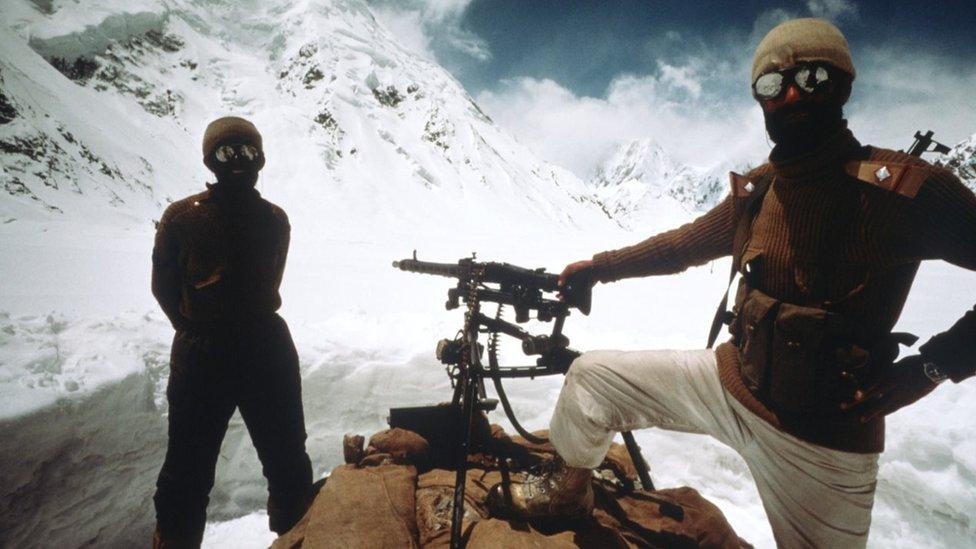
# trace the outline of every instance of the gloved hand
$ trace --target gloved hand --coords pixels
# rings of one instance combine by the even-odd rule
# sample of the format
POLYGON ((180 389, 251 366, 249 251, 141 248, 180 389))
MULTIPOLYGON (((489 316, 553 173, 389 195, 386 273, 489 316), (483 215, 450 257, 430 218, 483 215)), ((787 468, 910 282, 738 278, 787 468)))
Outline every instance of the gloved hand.
POLYGON ((883 374, 866 387, 856 390, 852 400, 841 404, 842 410, 854 415, 862 422, 866 422, 876 417, 890 414, 917 401, 931 392, 939 384, 927 376, 924 369, 925 361, 921 355, 912 355, 897 361, 883 374))

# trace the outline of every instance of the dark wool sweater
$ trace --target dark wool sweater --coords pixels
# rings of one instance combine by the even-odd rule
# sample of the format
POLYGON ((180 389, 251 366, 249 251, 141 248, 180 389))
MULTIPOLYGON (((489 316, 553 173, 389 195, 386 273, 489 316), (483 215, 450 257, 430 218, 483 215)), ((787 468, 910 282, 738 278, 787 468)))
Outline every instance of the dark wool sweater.
MULTIPOLYGON (((779 159, 775 148, 768 162, 745 176, 754 179, 771 172, 773 182, 754 221, 741 263, 760 259, 754 285, 774 298, 799 305, 820 306, 845 315, 871 334, 884 335, 896 325, 921 260, 940 259, 976 271, 976 197, 953 174, 904 153, 860 145, 846 127, 815 152, 791 159, 779 159), (901 168, 917 175, 893 190, 849 176, 855 161, 869 161, 868 168, 886 164, 896 176, 901 168)), ((649 275, 672 274, 732 253, 737 216, 742 212, 746 193, 735 192, 696 221, 631 246, 594 255, 595 278, 603 282, 649 275)), ((730 341, 716 348, 720 376, 726 389, 751 410, 783 430, 810 442, 845 451, 880 452, 884 444, 884 418, 865 423, 840 413, 834 416, 781 413, 749 391, 741 378, 739 349, 730 341)), ((974 374, 976 353, 953 363, 952 378, 957 381, 974 374)))
POLYGON ((153 252, 152 291, 175 328, 182 329, 206 328, 213 325, 245 323, 272 315, 281 305, 279 290, 289 246, 290 226, 285 211, 264 199, 253 188, 243 192, 226 192, 218 185, 209 185, 206 191, 173 203, 166 209, 158 225, 153 252))

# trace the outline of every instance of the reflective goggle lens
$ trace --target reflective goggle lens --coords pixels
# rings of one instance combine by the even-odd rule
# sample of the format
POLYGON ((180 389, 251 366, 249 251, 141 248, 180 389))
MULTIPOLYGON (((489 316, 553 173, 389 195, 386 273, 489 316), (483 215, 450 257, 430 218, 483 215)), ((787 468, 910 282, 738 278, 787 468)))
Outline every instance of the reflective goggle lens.
POLYGON ((762 74, 756 81, 754 85, 754 91, 759 98, 770 99, 779 95, 783 88, 783 82, 784 78, 782 73, 777 72, 762 74))
POLYGON ((813 93, 830 80, 830 72, 823 65, 805 65, 800 67, 762 74, 755 82, 753 86, 755 95, 761 99, 774 99, 780 96, 788 85, 787 82, 790 76, 798 89, 806 93, 813 93))
POLYGON ((224 145, 217 148, 215 152, 215 157, 218 162, 227 162, 237 158, 243 158, 249 161, 253 161, 258 158, 259 152, 257 148, 248 144, 243 144, 239 145, 224 145))
POLYGON ((828 81, 829 77, 828 72, 823 66, 802 67, 796 74, 794 78, 797 85, 804 91, 808 93, 812 93, 822 84, 828 81))

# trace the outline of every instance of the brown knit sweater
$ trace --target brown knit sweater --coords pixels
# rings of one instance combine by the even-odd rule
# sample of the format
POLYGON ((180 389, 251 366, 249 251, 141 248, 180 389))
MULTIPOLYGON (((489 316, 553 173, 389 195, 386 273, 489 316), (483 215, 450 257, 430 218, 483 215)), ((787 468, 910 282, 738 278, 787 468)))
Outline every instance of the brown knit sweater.
POLYGON ((290 226, 284 210, 260 197, 255 189, 239 192, 228 192, 216 184, 208 186, 208 190, 173 203, 165 211, 158 225, 153 252, 152 291, 175 329, 206 330, 219 325, 241 324, 268 317, 282 305, 279 292, 290 239, 290 226))
MULTIPOLYGON (((777 299, 802 305, 824 306, 855 321, 870 333, 885 334, 893 328, 902 310, 921 260, 940 259, 976 271, 976 197, 953 174, 904 153, 860 145, 846 128, 814 152, 798 158, 779 159, 775 148, 768 163, 747 174, 750 179, 772 171, 773 181, 754 220, 751 236, 742 256, 742 263, 760 259, 755 286, 777 299), (844 172, 845 163, 856 160, 874 161, 892 166, 920 166, 928 172, 917 192, 896 192, 860 181, 844 172), (826 258, 832 267, 823 268, 826 258)), ((719 205, 691 223, 625 248, 594 255, 595 278, 603 282, 649 275, 672 274, 732 253, 736 219, 745 198, 734 191, 719 205)), ((805 440, 836 449, 858 452, 880 452, 884 444, 884 418, 863 424, 838 412, 837 416, 795 415, 779 412, 753 395, 741 379, 739 350, 729 341, 716 348, 720 376, 726 389, 751 410, 778 427, 805 440)))

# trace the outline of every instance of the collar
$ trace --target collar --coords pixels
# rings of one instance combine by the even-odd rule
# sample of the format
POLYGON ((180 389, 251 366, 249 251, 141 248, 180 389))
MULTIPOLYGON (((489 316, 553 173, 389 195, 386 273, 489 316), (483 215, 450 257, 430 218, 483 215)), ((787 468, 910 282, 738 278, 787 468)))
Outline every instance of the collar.
POLYGON ((861 145, 848 128, 845 120, 841 129, 835 133, 814 150, 803 154, 788 158, 780 158, 779 147, 774 147, 769 156, 769 160, 775 171, 777 176, 785 180, 805 180, 814 179, 842 169, 845 162, 855 155, 857 151, 861 149, 861 145))
POLYGON ((241 202, 260 198, 260 192, 254 187, 244 190, 239 190, 226 187, 219 183, 206 183, 207 189, 200 201, 209 201, 211 200, 231 202, 241 202))

